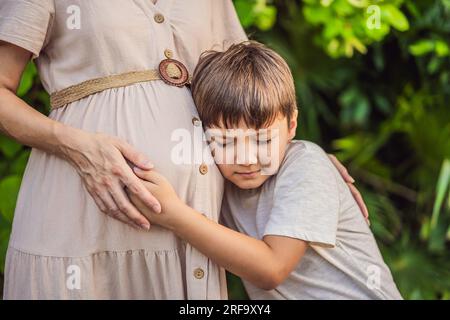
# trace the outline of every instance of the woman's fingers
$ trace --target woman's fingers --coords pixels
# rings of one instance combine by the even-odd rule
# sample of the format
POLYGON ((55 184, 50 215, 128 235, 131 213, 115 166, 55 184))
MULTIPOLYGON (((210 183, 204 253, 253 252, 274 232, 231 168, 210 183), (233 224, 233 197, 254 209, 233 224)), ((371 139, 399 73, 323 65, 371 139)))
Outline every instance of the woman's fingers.
POLYGON ((111 194, 106 190, 105 190, 98 195, 106 206, 106 214, 113 218, 123 222, 134 228, 143 228, 147 230, 149 228, 145 228, 139 224, 132 220, 132 218, 127 216, 125 212, 123 212, 117 204, 113 197, 113 194, 111 194))
POLYGON ((122 180, 123 184, 128 188, 128 191, 138 197, 146 206, 150 208, 156 213, 161 213, 161 206, 158 201, 144 185, 141 181, 131 170, 127 165, 128 168, 122 180))
POLYGON ((360 208, 363 215, 367 220, 369 216, 369 213, 366 205, 363 199, 361 194, 353 184, 348 182, 347 184, 351 192, 359 207, 360 208))
POLYGON ((101 200, 99 196, 98 196, 94 193, 90 192, 90 193, 101 212, 106 213, 107 213, 107 208, 103 201, 101 200))
POLYGON ((346 168, 336 157, 336 156, 329 154, 331 155, 328 155, 330 159, 338 170, 341 175, 345 181, 345 182, 354 184, 355 181, 346 168))
POLYGON ((135 207, 141 212, 147 212, 145 213, 151 212, 148 207, 145 206, 139 198, 138 198, 133 194, 129 193, 127 188, 125 188, 126 190, 127 195, 135 207))
MULTIPOLYGON (((132 171, 130 167, 123 160, 123 166, 115 169, 115 174, 119 177, 121 181, 129 190, 132 193, 139 197, 143 202, 147 206, 157 213, 161 213, 161 206, 157 199, 152 195, 150 191, 146 189, 139 179, 132 171)), ((115 145, 124 157, 142 169, 146 170, 150 170, 153 166, 145 155, 136 150, 133 146, 124 141, 119 139, 115 139, 115 145)))
POLYGON ((135 165, 143 169, 148 170, 152 169, 153 168, 153 164, 151 163, 150 159, 140 152, 128 143, 120 139, 116 138, 114 140, 114 144, 126 159, 127 159, 135 165))
POLYGON ((363 215, 366 219, 370 226, 370 223, 368 219, 369 215, 369 213, 366 205, 363 199, 361 194, 358 190, 354 185, 355 181, 352 176, 348 173, 348 171, 336 157, 336 156, 329 154, 328 156, 341 175, 348 186, 361 211, 363 215))
POLYGON ((145 230, 150 230, 150 223, 136 208, 128 199, 125 192, 121 186, 114 186, 110 191, 111 195, 118 207, 120 212, 125 218, 133 223, 135 227, 141 228, 145 230))
POLYGON ((149 182, 159 185, 162 181, 162 176, 156 172, 151 170, 143 170, 138 167, 134 167, 133 170, 138 177, 149 182))
POLYGON ((123 187, 124 185, 147 206, 156 212, 161 212, 161 207, 158 201, 145 187, 141 181, 133 172, 126 160, 132 161, 133 166, 137 166, 146 170, 150 170, 152 166, 147 157, 138 151, 128 143, 118 138, 109 136, 102 133, 95 133, 92 139, 87 139, 82 148, 69 157, 82 177, 87 188, 90 189, 89 193, 94 196, 95 201, 101 210, 121 221, 140 228, 149 229, 150 225, 149 221, 136 208, 130 201, 124 192, 123 187))
POLYGON ((129 200, 123 188, 118 184, 113 186, 109 190, 110 195, 116 205, 117 211, 112 213, 116 215, 115 217, 121 221, 125 222, 136 228, 141 228, 146 230, 150 230, 150 224, 146 218, 137 210, 129 200))

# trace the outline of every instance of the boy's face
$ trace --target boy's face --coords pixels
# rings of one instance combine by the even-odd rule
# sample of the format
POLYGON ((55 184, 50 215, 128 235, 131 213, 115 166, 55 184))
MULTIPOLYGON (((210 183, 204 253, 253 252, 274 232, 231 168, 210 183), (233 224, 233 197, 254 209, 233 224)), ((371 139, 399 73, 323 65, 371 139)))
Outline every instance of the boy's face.
POLYGON ((288 124, 286 117, 280 115, 270 126, 257 130, 248 128, 242 120, 238 127, 227 129, 223 127, 215 127, 207 130, 208 134, 212 137, 210 146, 213 152, 215 161, 223 176, 241 189, 252 189, 257 188, 263 184, 269 177, 277 172, 281 162, 283 160, 288 143, 294 138, 297 125, 297 110, 288 124))

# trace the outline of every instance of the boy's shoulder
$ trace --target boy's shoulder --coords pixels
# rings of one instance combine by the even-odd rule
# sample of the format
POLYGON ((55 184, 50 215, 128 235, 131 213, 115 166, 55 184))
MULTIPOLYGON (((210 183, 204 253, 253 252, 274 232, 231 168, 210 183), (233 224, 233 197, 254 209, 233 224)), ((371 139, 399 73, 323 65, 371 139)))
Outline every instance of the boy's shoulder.
POLYGON ((293 140, 288 146, 284 158, 279 166, 278 171, 274 179, 275 184, 284 183, 294 183, 304 181, 311 181, 311 187, 316 184, 319 185, 321 181, 336 181, 336 170, 329 157, 325 151, 318 145, 312 142, 304 140, 293 140))
POLYGON ((313 142, 305 140, 292 140, 287 147, 285 155, 283 161, 281 162, 280 169, 282 169, 287 166, 297 166, 308 165, 311 161, 323 163, 321 164, 325 165, 329 165, 329 159, 327 154, 320 146, 313 142))

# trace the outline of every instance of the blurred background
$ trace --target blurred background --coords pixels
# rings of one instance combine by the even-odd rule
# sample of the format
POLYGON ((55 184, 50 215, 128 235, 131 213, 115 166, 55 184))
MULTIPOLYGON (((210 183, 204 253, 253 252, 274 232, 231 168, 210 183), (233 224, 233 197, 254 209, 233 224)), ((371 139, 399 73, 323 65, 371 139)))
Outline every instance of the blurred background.
MULTIPOLYGON (((348 167, 369 208, 372 229, 385 259, 404 298, 409 299, 450 299, 450 59, 450 0, 239 0, 233 0, 239 17, 250 38, 265 43, 277 51, 288 61, 294 75, 300 112, 298 138, 316 142, 329 152, 335 154, 348 167)), ((30 149, 0 135, 0 284, 2 288, 4 261, 17 195, 30 149)), ((17 94, 44 113, 49 112, 49 98, 39 82, 34 65, 30 63, 26 69, 17 94)), ((239 279, 229 274, 230 299, 246 299, 246 294, 239 279)), ((35 190, 45 197, 47 190, 35 190)))

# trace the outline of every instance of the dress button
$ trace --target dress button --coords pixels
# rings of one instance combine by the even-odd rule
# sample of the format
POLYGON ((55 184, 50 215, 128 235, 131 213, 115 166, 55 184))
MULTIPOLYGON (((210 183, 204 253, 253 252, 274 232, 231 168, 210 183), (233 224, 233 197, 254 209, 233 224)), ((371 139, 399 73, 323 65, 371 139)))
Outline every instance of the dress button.
POLYGON ((208 166, 205 164, 201 164, 199 167, 199 172, 203 175, 205 175, 208 171, 208 166))
POLYGON ((158 13, 154 15, 154 18, 155 22, 160 23, 164 22, 164 16, 162 14, 158 13))
POLYGON ((198 117, 193 117, 192 119, 192 123, 194 126, 198 126, 197 127, 201 125, 201 123, 200 119, 196 118, 198 117))
POLYGON ((204 273, 203 269, 199 268, 196 268, 194 271, 194 277, 197 279, 201 279, 203 278, 205 273, 204 273))
POLYGON ((170 49, 166 49, 164 52, 164 55, 167 57, 165 58, 171 59, 173 57, 173 53, 170 49))

